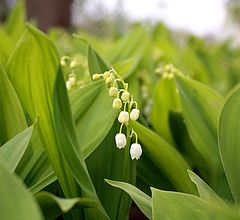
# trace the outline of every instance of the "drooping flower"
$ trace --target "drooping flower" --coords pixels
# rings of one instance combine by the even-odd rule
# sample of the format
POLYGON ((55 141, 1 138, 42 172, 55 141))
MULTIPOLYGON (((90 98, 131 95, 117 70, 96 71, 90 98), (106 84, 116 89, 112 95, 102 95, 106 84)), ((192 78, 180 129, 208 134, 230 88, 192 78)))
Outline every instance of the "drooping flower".
POLYGON ((124 91, 121 96, 122 101, 125 102, 129 101, 130 97, 130 93, 128 91, 124 91))
POLYGON ((130 119, 134 121, 136 121, 139 117, 140 113, 139 109, 135 108, 136 109, 132 109, 130 113, 130 119))
POLYGON ((115 137, 116 145, 119 149, 120 149, 124 148, 126 145, 127 140, 126 142, 126 136, 122 133, 118 133, 118 135, 117 133, 115 137))
POLYGON ((115 87, 110 87, 109 92, 109 96, 114 97, 116 97, 118 93, 118 89, 115 87))
POLYGON ((127 124, 129 120, 129 113, 126 111, 121 111, 118 117, 118 121, 122 124, 127 124))
POLYGON ((113 102, 113 106, 112 104, 113 109, 119 110, 122 106, 122 102, 121 99, 117 98, 115 98, 113 102))
POLYGON ((138 160, 142 154, 142 150, 141 145, 137 143, 133 143, 130 148, 130 153, 132 161, 134 159, 138 160))

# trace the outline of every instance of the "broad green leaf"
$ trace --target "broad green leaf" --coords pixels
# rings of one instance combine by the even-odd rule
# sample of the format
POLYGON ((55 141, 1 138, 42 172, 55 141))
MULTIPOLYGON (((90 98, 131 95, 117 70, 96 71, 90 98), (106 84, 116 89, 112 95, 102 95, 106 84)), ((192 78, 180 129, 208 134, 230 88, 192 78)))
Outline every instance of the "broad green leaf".
POLYGON ((151 130, 136 122, 132 122, 132 126, 134 130, 138 135, 139 139, 143 145, 143 153, 146 153, 154 162, 160 170, 162 170, 169 179, 174 186, 179 190, 195 194, 196 192, 195 186, 193 184, 187 174, 187 170, 189 167, 185 160, 175 148, 151 130))
POLYGON ((50 220, 55 219, 62 214, 65 213, 69 212, 71 209, 76 208, 96 208, 98 204, 95 201, 88 198, 70 198, 68 199, 64 198, 60 198, 50 193, 42 191, 36 194, 35 197, 40 206, 42 211, 45 218, 45 219, 50 220))
POLYGON ((188 174, 192 181, 194 182, 197 187, 199 194, 200 198, 201 198, 207 201, 217 203, 217 202, 223 205, 224 205, 224 203, 223 201, 201 178, 193 172, 189 170, 188 169, 188 174))
POLYGON ((113 67, 119 75, 126 79, 126 78, 130 77, 133 72, 134 72, 137 67, 139 63, 140 59, 134 58, 129 58, 129 59, 118 62, 114 64, 113 63, 113 67))
POLYGON ((26 14, 25 9, 25 5, 23 0, 18 0, 11 13, 7 20, 5 28, 6 32, 8 33, 12 40, 18 40, 21 35, 24 32, 25 28, 25 24, 26 20, 25 15, 26 14))
POLYGON ((0 116, 1 114, 0 121, 0 145, 4 144, 7 141, 13 137, 27 127, 27 123, 26 123, 24 114, 19 100, 15 91, 2 66, 0 66, 0 116))
MULTIPOLYGON (((17 95, 11 83, 6 74, 4 69, 0 66, 0 112, 2 116, 0 119, 0 142, 4 143, 11 138, 21 131, 27 128, 27 124, 23 110, 21 104, 17 95)), ((42 145, 39 139, 39 135, 36 135, 37 131, 34 128, 33 136, 30 144, 24 151, 21 161, 15 161, 19 163, 16 169, 16 173, 24 180, 25 184, 30 187, 38 182, 38 180, 45 176, 45 174, 48 175, 48 171, 52 171, 51 167, 43 149, 42 145)), ((18 151, 13 151, 16 153, 18 151)))
POLYGON ((163 172, 156 164, 148 154, 144 153, 143 153, 140 160, 137 163, 137 179, 136 186, 141 190, 147 194, 151 196, 151 192, 150 187, 159 188, 166 190, 171 190, 175 189, 173 185, 168 178, 163 172))
POLYGON ((112 103, 113 99, 108 95, 108 89, 103 81, 99 81, 90 84, 77 90, 70 94, 70 98, 72 111, 76 127, 76 131, 78 135, 81 135, 81 139, 79 139, 79 145, 82 151, 85 159, 98 147, 108 133, 112 126, 117 115, 117 111, 112 108, 112 103))
POLYGON ((105 71, 109 70, 109 68, 107 64, 103 60, 96 52, 95 50, 90 47, 92 46, 89 46, 88 49, 88 65, 90 76, 91 76, 96 73, 103 73, 105 71))
MULTIPOLYGON (((83 156, 78 144, 78 140, 75 131, 68 99, 66 91, 64 79, 59 67, 58 55, 53 45, 45 35, 33 27, 29 26, 12 55, 7 66, 7 72, 12 83, 24 107, 29 114, 31 119, 38 118, 40 135, 42 141, 49 159, 57 176, 66 197, 74 197, 85 196, 93 199, 98 200, 94 187, 89 176, 83 156), (31 62, 25 62, 25 57, 31 57, 31 62), (80 193, 78 185, 82 188, 80 193)), ((79 218, 78 214, 75 218, 79 218)))
MULTIPOLYGON (((45 152, 39 136, 38 125, 39 124, 35 123, 34 130, 32 135, 31 142, 25 152, 16 170, 16 172, 20 178, 24 180, 24 182, 28 187, 32 189, 36 185, 38 186, 38 190, 40 190, 45 187, 51 183, 50 179, 47 177, 50 175, 54 172, 45 152)), ((36 188, 32 191, 36 192, 36 188)), ((55 177, 56 178, 51 181, 53 181, 57 178, 55 177)))
POLYGON ((26 150, 31 139, 32 134, 33 130, 33 127, 29 127, 18 134, 3 145, 0 149, 0 156, 6 163, 8 165, 12 172, 15 171, 15 170, 19 163, 23 155, 26 150))
POLYGON ((13 219, 22 220, 42 220, 43 218, 39 208, 37 204, 20 179, 14 174, 9 171, 0 159, 0 195, 1 193, 0 202, 0 219, 9 220, 15 220, 13 219))
POLYGON ((161 219, 168 220, 176 219, 181 220, 191 219, 198 220, 224 220, 228 219, 231 220, 235 220, 240 219, 239 213, 235 209, 231 209, 225 206, 222 206, 218 203, 215 204, 211 202, 208 202, 195 196, 187 194, 175 192, 165 191, 159 190, 152 187, 152 206, 153 220, 157 220, 161 219))
POLYGON ((169 120, 171 110, 173 112, 179 111, 180 107, 180 103, 179 94, 177 94, 175 84, 173 80, 165 79, 163 79, 158 82, 154 91, 153 105, 151 115, 151 120, 153 127, 161 137, 162 137, 170 143, 174 143, 171 130, 169 120))
POLYGON ((217 140, 217 128, 218 118, 223 102, 223 98, 210 88, 203 84, 193 80, 181 75, 176 75, 175 78, 178 90, 180 94, 183 114, 189 134, 194 145, 205 160, 211 168, 216 168, 220 167, 217 140))
MULTIPOLYGON (((121 220, 128 219, 131 202, 130 197, 123 192, 114 188, 109 186, 108 184, 104 183, 104 179, 118 179, 118 180, 135 184, 136 173, 135 170, 135 161, 130 161, 129 154, 129 142, 124 150, 119 150, 116 146, 115 140, 115 136, 119 131, 119 124, 116 120, 113 126, 107 135, 102 142, 97 148, 86 160, 87 166, 91 177, 96 189, 98 196, 104 207, 110 219, 117 219, 121 220)), ((94 218, 97 219, 97 217, 94 218)))
POLYGON ((1 50, 0 57, 0 64, 5 65, 5 63, 6 63, 12 49, 14 44, 5 31, 5 30, 0 28, 0 40, 1 38, 0 45, 0 52, 1 50))
POLYGON ((240 167, 240 161, 239 157, 240 153, 240 137, 239 133, 240 125, 240 117, 239 113, 240 99, 240 88, 238 87, 228 96, 223 107, 220 117, 219 122, 219 147, 222 161, 227 178, 228 182, 234 198, 236 202, 240 202, 240 190, 239 186, 240 180, 240 175, 239 171, 240 167))
POLYGON ((135 202, 144 214, 150 219, 152 219, 152 212, 151 201, 151 197, 145 194, 137 188, 130 184, 124 182, 109 180, 105 180, 107 183, 113 186, 121 189, 128 193, 129 195, 135 202))
POLYGON ((57 180, 57 178, 54 172, 51 169, 48 174, 44 173, 44 176, 40 177, 42 178, 36 182, 38 183, 36 183, 29 188, 30 191, 34 194, 40 191, 44 188, 52 183, 57 180))
POLYGON ((144 51, 148 44, 149 38, 148 40, 148 35, 146 31, 143 27, 139 26, 132 30, 116 43, 114 47, 112 47, 109 51, 107 56, 110 63, 115 63, 121 61, 137 56, 137 57, 141 57, 144 51))

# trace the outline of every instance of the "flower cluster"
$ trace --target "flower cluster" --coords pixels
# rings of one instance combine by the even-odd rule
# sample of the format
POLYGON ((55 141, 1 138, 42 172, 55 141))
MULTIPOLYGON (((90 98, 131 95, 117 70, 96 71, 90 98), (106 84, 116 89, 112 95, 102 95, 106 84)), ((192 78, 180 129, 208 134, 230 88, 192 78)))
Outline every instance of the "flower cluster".
MULTIPOLYGON (((120 111, 118 116, 118 120, 120 124, 120 129, 118 134, 116 134, 115 139, 117 148, 122 149, 127 145, 127 139, 125 135, 122 130, 124 125, 130 130, 129 120, 135 121, 139 118, 140 112, 138 108, 137 103, 133 98, 133 97, 128 90, 128 83, 125 83, 121 76, 118 75, 116 71, 112 68, 111 70, 107 71, 102 74, 96 74, 92 75, 92 80, 97 80, 103 78, 109 87, 109 96, 114 97, 113 103, 112 105, 113 109, 120 111)), ((130 155, 132 159, 139 159, 142 154, 142 150, 141 146, 138 142, 137 133, 132 129, 131 131, 130 138, 135 137, 135 143, 132 144, 130 148, 130 155)))
POLYGON ((163 68, 158 68, 154 71, 158 74, 161 74, 163 79, 172 79, 177 70, 176 69, 172 64, 168 64, 163 68))
POLYGON ((82 81, 77 80, 76 69, 80 64, 79 60, 75 58, 72 58, 68 56, 63 56, 60 61, 61 66, 64 67, 66 67, 68 63, 71 70, 71 73, 70 73, 66 82, 66 87, 69 91, 70 90, 79 86, 82 84, 82 81))

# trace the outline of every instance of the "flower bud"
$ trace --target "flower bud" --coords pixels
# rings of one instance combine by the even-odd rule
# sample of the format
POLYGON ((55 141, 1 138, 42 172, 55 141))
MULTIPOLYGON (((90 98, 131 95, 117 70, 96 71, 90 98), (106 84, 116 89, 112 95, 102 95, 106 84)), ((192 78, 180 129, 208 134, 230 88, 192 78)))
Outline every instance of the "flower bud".
POLYGON ((110 72, 109 71, 105 71, 103 75, 103 77, 105 80, 110 76, 110 72))
POLYGON ((66 61, 63 59, 62 58, 60 62, 61 66, 66 67, 66 61))
POLYGON ((109 96, 116 97, 118 93, 118 89, 115 87, 111 87, 109 90, 109 96))
POLYGON ((130 119, 134 121, 136 121, 139 117, 140 113, 139 109, 135 109, 137 108, 133 109, 132 109, 130 113, 130 119))
POLYGON ((120 133, 118 133, 118 135, 117 133, 115 137, 116 145, 119 149, 120 149, 124 148, 126 145, 127 140, 126 142, 126 136, 124 134, 120 133))
POLYGON ((75 85, 76 83, 76 77, 74 76, 70 76, 72 77, 69 77, 68 81, 69 81, 71 85, 75 85))
POLYGON ((99 80, 100 79, 100 75, 98 74, 93 74, 92 77, 93 80, 99 80))
POLYGON ((66 81, 66 87, 69 91, 72 87, 72 83, 71 85, 70 81, 66 81))
POLYGON ((111 76, 110 76, 108 77, 107 77, 105 81, 107 85, 108 84, 112 83, 112 81, 113 81, 111 76))
POLYGON ((135 143, 131 145, 130 149, 130 153, 132 160, 134 159, 138 160, 142 154, 142 149, 140 144, 136 143, 135 143))
POLYGON ((122 103, 121 99, 117 98, 115 98, 113 102, 113 106, 112 104, 114 110, 115 108, 116 110, 121 109, 122 105, 122 103))
POLYGON ((122 124, 123 123, 124 124, 128 123, 129 119, 129 113, 126 111, 121 111, 118 117, 118 121, 122 124))
POLYGON ((70 64, 70 68, 73 69, 77 67, 78 66, 78 62, 75 60, 73 60, 70 64))
POLYGON ((130 93, 128 91, 124 91, 121 96, 122 101, 126 102, 129 101, 130 97, 130 93))

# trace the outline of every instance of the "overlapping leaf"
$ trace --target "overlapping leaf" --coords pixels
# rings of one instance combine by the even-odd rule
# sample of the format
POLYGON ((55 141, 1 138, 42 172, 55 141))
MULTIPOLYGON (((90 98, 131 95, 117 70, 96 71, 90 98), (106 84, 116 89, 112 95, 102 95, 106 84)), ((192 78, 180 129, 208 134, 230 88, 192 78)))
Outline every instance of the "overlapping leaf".
POLYGON ((240 117, 239 113, 240 99, 240 88, 238 87, 230 94, 226 100, 220 116, 219 127, 219 147, 221 155, 222 162, 224 166, 224 170, 225 170, 228 182, 234 198, 236 202, 240 202, 240 190, 239 186, 240 180, 240 175, 239 171, 240 167, 240 137, 239 133, 240 125, 240 117))
POLYGON ((45 148, 46 152, 58 178, 66 197, 77 197, 83 195, 98 200, 97 196, 86 167, 82 153, 78 146, 78 142, 73 123, 64 81, 63 76, 59 68, 59 63, 57 53, 54 47, 45 35, 29 25, 28 28, 14 52, 7 66, 7 72, 12 83, 24 107, 32 119, 38 117, 40 136, 45 148), (78 184, 81 188, 81 195, 79 195, 79 189, 78 184), (32 59, 26 62, 25 58, 32 59))
POLYGON ((33 220, 31 219, 39 220, 43 220, 43 218, 39 208, 36 202, 23 184, 21 180, 14 175, 16 174, 11 174, 9 170, 4 165, 2 160, 0 160, 0 195, 1 193, 0 202, 0 219, 9 220, 17 219, 20 220, 33 220))

